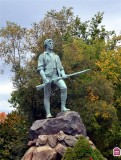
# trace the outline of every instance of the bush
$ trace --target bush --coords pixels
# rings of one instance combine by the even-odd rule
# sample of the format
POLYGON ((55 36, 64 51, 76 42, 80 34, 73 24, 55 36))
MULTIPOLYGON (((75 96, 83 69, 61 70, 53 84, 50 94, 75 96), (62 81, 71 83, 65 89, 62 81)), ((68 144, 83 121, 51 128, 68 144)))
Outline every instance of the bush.
POLYGON ((63 160, 105 160, 105 159, 102 155, 99 150, 95 149, 92 148, 88 141, 85 137, 81 136, 73 148, 68 148, 65 153, 62 159, 63 160))

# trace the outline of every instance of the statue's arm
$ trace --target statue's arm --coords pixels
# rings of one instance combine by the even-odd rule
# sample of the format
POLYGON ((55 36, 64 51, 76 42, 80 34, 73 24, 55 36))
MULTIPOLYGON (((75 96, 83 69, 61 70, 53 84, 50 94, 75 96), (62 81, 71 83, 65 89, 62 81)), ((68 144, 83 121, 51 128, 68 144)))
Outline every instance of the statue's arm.
POLYGON ((46 76, 44 70, 45 66, 44 62, 44 58, 43 54, 41 54, 38 59, 38 65, 37 69, 39 72, 42 78, 42 79, 44 82, 45 83, 49 81, 46 76))

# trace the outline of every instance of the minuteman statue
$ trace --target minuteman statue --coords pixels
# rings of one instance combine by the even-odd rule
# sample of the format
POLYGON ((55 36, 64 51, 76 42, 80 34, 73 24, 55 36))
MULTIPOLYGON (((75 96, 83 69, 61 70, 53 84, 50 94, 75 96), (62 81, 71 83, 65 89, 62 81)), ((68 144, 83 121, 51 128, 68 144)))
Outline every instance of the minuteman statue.
MULTIPOLYGON (((51 118, 52 116, 50 110, 50 101, 51 87, 51 83, 48 83, 50 81, 53 79, 61 76, 61 77, 65 78, 68 76, 65 73, 64 69, 61 63, 59 56, 53 52, 53 40, 51 39, 47 39, 44 41, 44 45, 45 49, 44 53, 40 54, 38 61, 38 70, 43 80, 43 83, 47 83, 49 84, 45 85, 44 90, 44 105, 46 112, 46 116, 47 118, 51 118)), ((61 92, 61 111, 65 112, 71 110, 67 108, 66 107, 67 91, 67 87, 63 79, 61 79, 57 81, 54 81, 54 85, 55 84, 60 88, 61 92)))

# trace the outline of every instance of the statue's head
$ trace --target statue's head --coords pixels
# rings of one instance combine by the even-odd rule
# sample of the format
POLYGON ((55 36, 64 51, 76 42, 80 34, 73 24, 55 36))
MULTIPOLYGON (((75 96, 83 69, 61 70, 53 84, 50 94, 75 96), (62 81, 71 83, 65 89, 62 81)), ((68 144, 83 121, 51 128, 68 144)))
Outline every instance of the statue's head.
POLYGON ((53 47, 52 45, 52 48, 50 48, 51 43, 53 45, 53 44, 53 40, 51 39, 46 39, 44 42, 44 47, 46 50, 49 46, 49 49, 54 49, 53 48, 53 47))

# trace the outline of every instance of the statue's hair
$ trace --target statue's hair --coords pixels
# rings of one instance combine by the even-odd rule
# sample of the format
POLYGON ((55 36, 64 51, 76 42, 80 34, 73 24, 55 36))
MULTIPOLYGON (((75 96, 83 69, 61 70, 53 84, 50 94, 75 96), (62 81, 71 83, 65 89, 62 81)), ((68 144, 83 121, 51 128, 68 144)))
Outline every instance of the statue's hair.
POLYGON ((49 41, 54 41, 51 39, 46 39, 44 42, 44 46, 45 50, 49 41))

